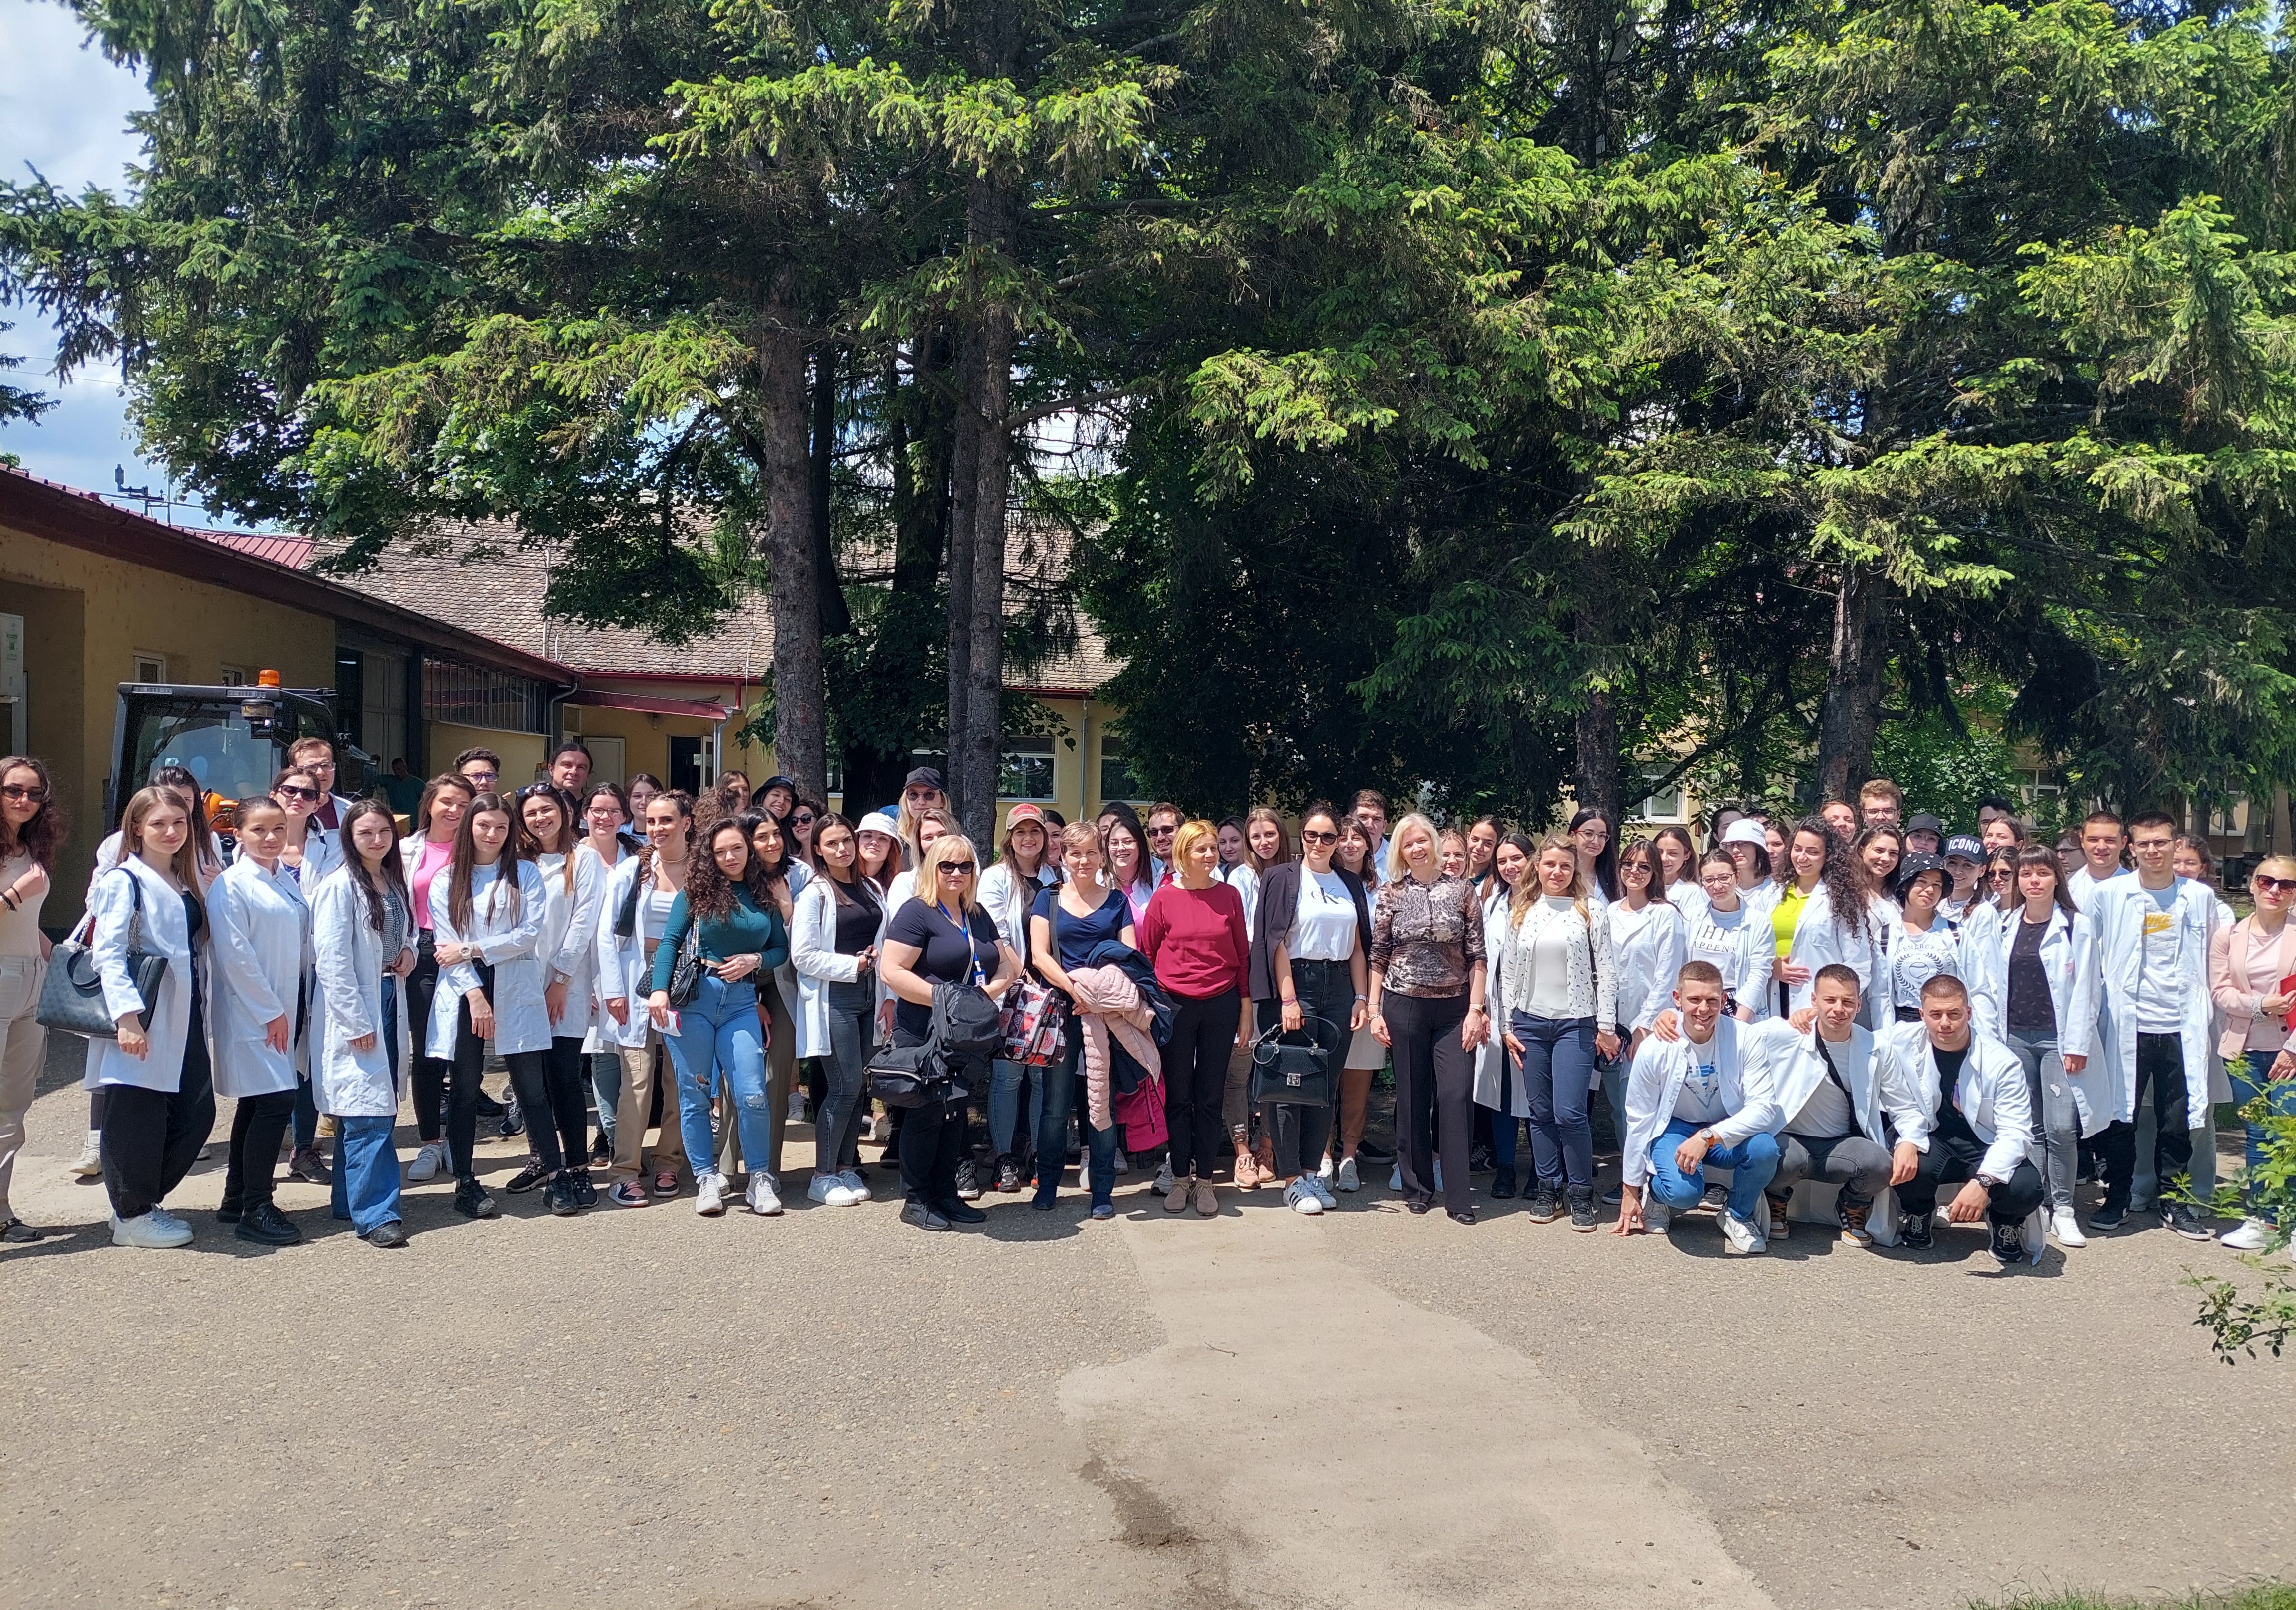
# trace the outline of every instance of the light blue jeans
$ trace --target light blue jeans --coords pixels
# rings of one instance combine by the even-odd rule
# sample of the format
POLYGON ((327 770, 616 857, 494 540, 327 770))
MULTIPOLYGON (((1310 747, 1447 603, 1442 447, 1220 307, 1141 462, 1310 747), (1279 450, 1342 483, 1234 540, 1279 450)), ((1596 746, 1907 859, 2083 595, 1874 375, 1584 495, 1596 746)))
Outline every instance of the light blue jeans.
POLYGON ((337 1153, 332 1182, 332 1217, 349 1220, 362 1237, 387 1222, 401 1219, 399 1167, 393 1140, 395 1116, 339 1116, 337 1153))
MULTIPOLYGON (((1774 1135, 1758 1134, 1737 1145, 1710 1148, 1705 1162, 1734 1172, 1728 1192, 1728 1208, 1734 1214, 1766 1234, 1768 1222, 1762 1193, 1776 1172, 1780 1151, 1774 1135)), ((1704 1126, 1685 1119, 1671 1119, 1652 1148, 1649 1192, 1660 1204, 1680 1213, 1696 1208, 1702 1201, 1705 1186, 1703 1167, 1686 1176, 1676 1165, 1675 1152, 1681 1142, 1704 1126)))
MULTIPOLYGON (((2236 1102, 2243 1108, 2260 1097, 2267 1099, 2267 1110, 2282 1116, 2296 1114, 2296 1079, 2271 1081, 2263 1078, 2276 1058, 2276 1052, 2243 1053, 2226 1061, 2226 1069, 2236 1102)), ((2252 1205, 2255 1180, 2262 1163, 2263 1148, 2271 1137, 2262 1126, 2243 1118, 2246 1133, 2245 1155, 2247 1190, 2252 1205)))
POLYGON ((706 1161, 718 1155, 709 1119, 721 1077, 730 1092, 743 1158, 754 1160, 770 1157, 772 1118, 767 1091, 766 1052, 755 986, 748 978, 728 984, 704 971, 695 997, 680 1009, 679 1033, 662 1035, 676 1075, 681 1133, 688 1158, 706 1161))

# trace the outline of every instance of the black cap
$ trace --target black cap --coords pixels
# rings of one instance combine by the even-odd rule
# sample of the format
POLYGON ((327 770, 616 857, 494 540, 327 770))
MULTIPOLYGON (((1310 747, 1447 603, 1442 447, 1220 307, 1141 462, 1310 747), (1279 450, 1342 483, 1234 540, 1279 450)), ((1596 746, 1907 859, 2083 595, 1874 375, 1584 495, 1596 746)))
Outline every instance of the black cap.
POLYGON ((1948 838, 1943 851, 1948 857, 1957 855, 1981 865, 1987 858, 1981 840, 1972 835, 1958 834, 1948 838))
POLYGON ((930 767, 919 767, 909 772, 906 778, 904 787, 925 786, 938 791, 946 791, 942 775, 937 769, 930 767))
POLYGON ((755 789, 758 797, 777 787, 787 789, 794 797, 801 791, 796 780, 787 775, 776 774, 767 779, 755 789))
POLYGON ((1939 835, 1941 840, 1946 830, 1941 819, 1932 813, 1920 813, 1914 815, 1906 824, 1906 832, 1928 831, 1939 835))
POLYGON ((1905 857, 1900 863, 1894 879, 1894 891, 1901 902, 1913 881, 1923 873, 1936 871, 1944 880, 1947 892, 1950 893, 1953 880, 1941 858, 1925 854, 1915 854, 1905 857))

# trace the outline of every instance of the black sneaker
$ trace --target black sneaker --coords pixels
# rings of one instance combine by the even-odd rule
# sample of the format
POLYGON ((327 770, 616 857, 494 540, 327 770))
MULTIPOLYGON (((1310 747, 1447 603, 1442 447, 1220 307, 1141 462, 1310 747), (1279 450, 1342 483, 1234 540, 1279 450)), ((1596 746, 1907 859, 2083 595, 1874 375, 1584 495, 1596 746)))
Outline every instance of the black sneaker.
POLYGON ((2163 1225, 2178 1236, 2188 1240, 2205 1242, 2214 1239, 2214 1232, 2208 1220, 2190 1203, 2178 1201, 2163 1205, 2161 1211, 2163 1225))
POLYGON ((1481 1144, 1472 1148, 1470 1156, 1470 1173, 1485 1173, 1493 1172, 1496 1166, 1495 1154, 1491 1147, 1481 1144))
POLYGON ((1509 1199, 1517 1196, 1517 1178, 1515 1169, 1511 1165, 1496 1168, 1490 1189, 1490 1194, 1496 1199, 1509 1199))
POLYGON ((2021 1227, 2015 1223, 1995 1222, 1990 1226, 1991 1249, 1994 1256, 2006 1268, 2015 1267, 2027 1262, 2021 1227))
POLYGON ((1543 1223, 1552 1222, 1561 1213, 1561 1204, 1556 1193, 1543 1185, 1535 1185, 1525 1198, 1527 1214, 1533 1222, 1543 1223))
POLYGON ((594 1206, 598 1199, 599 1193, 589 1169, 586 1167, 578 1167, 570 1171, 569 1179, 578 1204, 584 1208, 594 1206))
POLYGON ((513 1098, 504 1113, 499 1129, 499 1135, 504 1139, 515 1138, 526 1132, 526 1124, 521 1108, 517 1099, 513 1098))
POLYGON ((1357 1153, 1359 1158, 1375 1161, 1392 1161, 1397 1155, 1395 1151, 1366 1138, 1358 1143, 1357 1153))
POLYGON ((903 1210, 903 1217, 927 1231, 947 1231, 952 1228, 950 1221, 927 1204, 912 1202, 906 1205, 903 1210))
POLYGON ((955 1171, 955 1196, 960 1202, 969 1202, 976 1199, 982 1194, 979 1180, 979 1172, 975 1162, 969 1156, 959 1161, 955 1171))
POLYGON ((381 1248, 394 1248, 406 1245, 409 1238, 401 1220, 389 1220, 360 1238, 372 1246, 381 1248))
POLYGON ((542 1189, 550 1182, 551 1176, 537 1158, 529 1158, 522 1168, 506 1183, 505 1189, 512 1194, 525 1194, 542 1189))
POLYGON ((582 1205, 577 1194, 570 1174, 562 1173, 549 1181, 547 1192, 547 1205, 550 1212, 556 1216, 572 1216, 580 1213, 582 1205))
POLYGON ((1583 1233, 1594 1230, 1597 1226, 1596 1204, 1592 1188, 1580 1188, 1569 1190, 1569 1210, 1571 1230, 1583 1233))
POLYGON ((612 1144, 610 1138, 602 1131, 593 1140, 588 1155, 592 1165, 599 1166, 610 1166, 612 1159, 612 1144))
POLYGON ((1928 1249, 1933 1246, 1933 1214, 1929 1212, 1906 1214, 1899 1233, 1900 1245, 1915 1249, 1928 1249))
POLYGON ((475 1098, 474 1110, 480 1117, 498 1117, 505 1112, 504 1105, 492 1097, 481 1088, 475 1098))
POLYGON ((996 1190, 1007 1193, 1018 1192, 1021 1185, 1021 1173, 1017 1161, 1009 1155, 999 1159, 996 1165, 996 1190))
POLYGON ((2128 1211, 2126 1205, 2114 1206, 2109 1203, 2102 1205, 2088 1217, 2088 1227, 2093 1230, 2117 1230, 2124 1223, 2128 1211))
POLYGON ((218 1223, 236 1225, 242 1220, 242 1209, 240 1205, 226 1202, 216 1210, 216 1218, 218 1223))
POLYGON ((1719 1214, 1727 1205, 1727 1193, 1725 1188, 1718 1184, 1710 1184, 1704 1189, 1699 1207, 1705 1211, 1719 1214))
POLYGON ((937 1204, 938 1211, 950 1222, 955 1223, 976 1223, 985 1222, 988 1216, 985 1212, 969 1205, 961 1199, 937 1204))
POLYGON ((467 1178, 457 1181, 453 1204, 455 1210, 468 1218, 480 1219, 498 1216, 498 1205, 475 1179, 467 1178))
POLYGON ((271 1203, 265 1202, 242 1214, 234 1233, 237 1238, 258 1244, 276 1246, 297 1244, 303 1239, 302 1232, 271 1203))
POLYGON ((289 1173, 291 1176, 311 1183, 324 1185, 332 1183, 332 1176, 324 1155, 315 1144, 295 1148, 289 1158, 289 1173))

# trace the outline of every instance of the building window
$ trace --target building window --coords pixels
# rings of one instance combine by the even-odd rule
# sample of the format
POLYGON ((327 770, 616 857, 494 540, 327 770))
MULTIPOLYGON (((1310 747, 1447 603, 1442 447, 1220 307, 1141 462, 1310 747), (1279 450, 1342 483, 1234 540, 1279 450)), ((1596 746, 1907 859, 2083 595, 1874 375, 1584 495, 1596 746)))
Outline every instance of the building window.
POLYGON ((2042 800, 2056 800, 2062 791, 2061 785, 2048 780, 2053 774, 2042 769, 2019 772, 2020 794, 2030 813, 2042 800))
POLYGON ((547 699, 540 682, 506 674, 426 658, 423 666, 424 715, 427 720, 532 733, 546 732, 547 699))
POLYGON ((220 667, 220 685, 227 687, 242 687, 248 685, 249 674, 244 667, 226 665, 220 667))
POLYGON ((1120 746, 1116 740, 1104 738, 1102 744, 1100 769, 1100 794, 1103 804, 1113 800, 1138 801, 1144 798, 1120 746))
MULTIPOLYGON (((1642 821, 1666 823, 1684 821, 1684 792, 1678 778, 1666 791, 1646 797, 1642 802, 1636 815, 1642 821)), ((1666 774, 1662 769, 1652 769, 1644 773, 1646 783, 1653 781, 1666 774)))
POLYGON ((136 650, 133 655, 132 680, 137 683, 163 684, 168 682, 166 661, 164 655, 136 650))
POLYGON ((1053 740, 1048 737, 1014 737, 1003 740, 997 789, 1000 799, 1050 801, 1055 798, 1053 740))

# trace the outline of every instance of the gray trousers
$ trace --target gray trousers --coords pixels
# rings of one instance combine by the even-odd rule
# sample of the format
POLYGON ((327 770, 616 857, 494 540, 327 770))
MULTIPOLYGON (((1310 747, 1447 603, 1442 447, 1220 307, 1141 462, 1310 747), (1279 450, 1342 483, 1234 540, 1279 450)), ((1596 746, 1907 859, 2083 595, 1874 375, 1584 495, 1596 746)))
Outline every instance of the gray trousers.
POLYGON ((1801 1137, 1788 1132, 1778 1134, 1779 1164, 1767 1189, 1770 1195, 1782 1198, 1789 1195, 1795 1185, 1809 1178, 1840 1186, 1844 1199, 1870 1205, 1889 1184, 1893 1161, 1890 1151, 1860 1133, 1834 1137, 1801 1137))
POLYGON ((2024 1065, 2044 1156, 2038 1159, 2045 1185, 2044 1206, 2071 1209, 2081 1127, 2069 1078, 2064 1071, 2054 1034, 2024 1034, 2011 1030, 2005 1042, 2024 1065))

